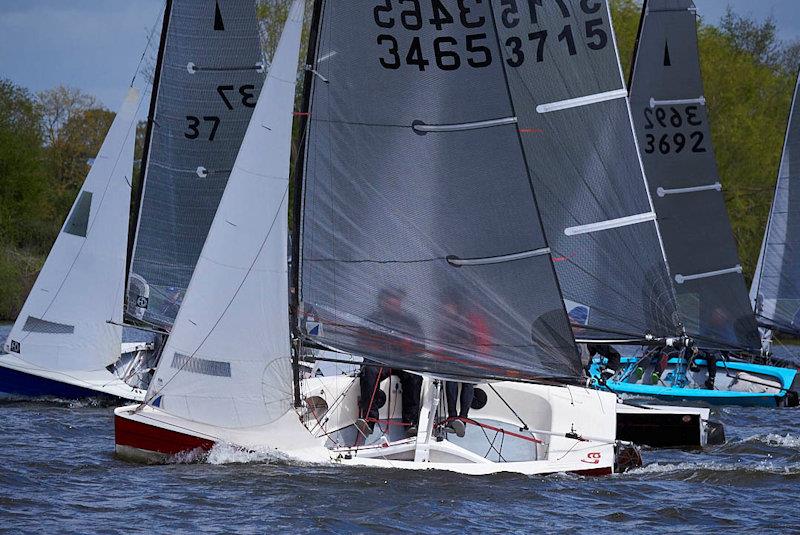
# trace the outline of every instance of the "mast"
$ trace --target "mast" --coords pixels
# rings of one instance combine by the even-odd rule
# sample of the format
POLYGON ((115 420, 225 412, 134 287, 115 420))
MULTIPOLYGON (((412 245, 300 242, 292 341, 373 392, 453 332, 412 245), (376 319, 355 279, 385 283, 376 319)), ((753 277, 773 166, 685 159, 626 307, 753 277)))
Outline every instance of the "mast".
POLYGON ((125 273, 125 295, 127 300, 127 292, 128 282, 136 236, 136 229, 138 228, 142 198, 153 129, 153 124, 156 108, 165 48, 173 0, 166 0, 163 18, 156 63, 151 91, 151 95, 146 126, 146 130, 140 167, 139 178, 134 196, 134 201, 129 226, 128 240, 125 273))
POLYGON ((310 113, 311 90, 315 75, 314 71, 317 53, 318 37, 318 28, 323 0, 314 0, 313 10, 304 73, 304 85, 300 116, 301 124, 300 129, 302 140, 292 182, 293 192, 293 218, 291 264, 292 269, 291 276, 290 331, 294 339, 292 358, 292 367, 294 390, 294 402, 296 407, 301 407, 300 390, 299 360, 302 341, 298 331, 299 327, 300 258, 302 217, 303 177, 307 143, 307 131, 310 113))

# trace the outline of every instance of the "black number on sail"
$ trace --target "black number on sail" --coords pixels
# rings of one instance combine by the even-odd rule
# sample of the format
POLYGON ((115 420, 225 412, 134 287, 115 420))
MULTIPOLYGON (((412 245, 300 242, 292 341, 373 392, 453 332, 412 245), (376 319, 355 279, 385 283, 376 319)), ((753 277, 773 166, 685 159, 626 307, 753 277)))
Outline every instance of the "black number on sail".
POLYGON ((396 69, 400 68, 401 62, 398 52, 398 44, 396 40, 393 36, 385 34, 377 36, 377 42, 379 45, 388 43, 388 53, 391 57, 388 59, 383 57, 379 58, 380 63, 384 68, 391 69, 396 69))
POLYGON ((544 47, 547 35, 547 30, 540 30, 542 31, 533 32, 528 35, 529 40, 534 41, 532 40, 537 40, 536 59, 537 62, 542 62, 544 55, 544 47))
POLYGON ((384 0, 384 3, 375 7, 373 12, 374 16, 375 23, 380 27, 385 28, 390 28, 394 27, 395 23, 395 19, 392 17, 384 18, 382 14, 390 13, 392 10, 391 0, 384 0))
POLYGON ((542 6, 542 0, 527 0, 529 8, 531 24, 538 24, 537 6, 540 7, 542 6))
POLYGON ((698 126, 702 125, 702 121, 697 118, 697 113, 698 109, 697 106, 690 106, 686 108, 687 124, 694 126, 698 126))
POLYGON ((593 50, 600 50, 606 47, 608 41, 608 37, 606 33, 602 28, 603 20, 598 18, 586 21, 585 25, 586 33, 586 37, 591 40, 587 41, 587 47, 593 50))
POLYGON ((410 9, 407 9, 401 12, 401 22, 404 28, 415 31, 421 29, 423 23, 420 4, 419 5, 419 0, 399 0, 400 5, 411 2, 414 6, 410 9))
POLYGON ((558 36, 558 41, 560 42, 565 41, 568 49, 569 55, 573 57, 577 53, 571 26, 569 25, 565 25, 562 31, 558 36))
POLYGON ((704 138, 703 132, 697 131, 691 134, 690 136, 695 142, 692 148, 692 152, 703 153, 707 151, 706 148, 702 147, 702 143, 704 138))
POLYGON ((406 57, 406 64, 417 66, 420 71, 424 71, 425 69, 430 63, 429 61, 424 59, 421 44, 419 37, 414 37, 406 57))
POLYGON ((481 4, 483 0, 458 0, 458 6, 460 13, 460 20, 464 27, 469 28, 477 28, 481 27, 485 24, 486 20, 484 16, 480 16, 473 20, 471 18, 472 9, 466 5, 466 2, 471 2, 477 5, 481 4))
POLYGON ((442 0, 432 0, 433 18, 429 19, 429 23, 434 26, 435 26, 438 31, 442 30, 445 24, 454 24, 454 19, 450 12, 446 8, 442 2, 442 0))
MULTIPOLYGON (((185 138, 193 140, 197 139, 200 135, 200 129, 201 119, 194 116, 186 116, 187 123, 187 129, 184 133, 185 138)), ((220 118, 215 116, 203 116, 202 121, 212 124, 208 137, 208 141, 212 141, 215 139, 216 133, 220 123, 220 118)))
POLYGON ((504 9, 501 13, 501 20, 504 27, 510 29, 516 27, 520 22, 517 0, 501 0, 501 5, 504 9))
POLYGON ((523 64, 525 57, 522 48, 522 39, 513 35, 506 40, 506 46, 509 51, 510 57, 506 60, 509 66, 514 67, 518 67, 523 64))
MULTIPOLYGON (((253 91, 255 90, 255 86, 251 84, 246 84, 238 88, 239 95, 241 96, 241 104, 246 107, 252 108, 255 107, 256 101, 253 91)), ((217 87, 217 92, 228 110, 233 110, 234 106, 226 93, 236 90, 236 87, 232 85, 221 85, 217 87)))
POLYGON ((582 11, 587 14, 592 14, 597 13, 601 9, 602 5, 599 1, 595 0, 581 0, 580 5, 582 11), (593 3, 590 5, 590 1, 593 3))
POLYGON ((491 63, 491 52, 489 48, 477 42, 480 40, 486 39, 487 35, 485 34, 475 34, 466 36, 466 48, 468 52, 473 53, 472 57, 468 58, 467 63, 473 67, 478 68, 489 66, 491 63), (482 59, 476 59, 476 56, 482 59))
POLYGON ((434 50, 436 63, 439 68, 443 70, 455 70, 459 68, 461 64, 460 56, 454 50, 443 50, 442 47, 443 44, 451 45, 455 46, 457 43, 456 39, 451 37, 440 37, 434 40, 434 50))

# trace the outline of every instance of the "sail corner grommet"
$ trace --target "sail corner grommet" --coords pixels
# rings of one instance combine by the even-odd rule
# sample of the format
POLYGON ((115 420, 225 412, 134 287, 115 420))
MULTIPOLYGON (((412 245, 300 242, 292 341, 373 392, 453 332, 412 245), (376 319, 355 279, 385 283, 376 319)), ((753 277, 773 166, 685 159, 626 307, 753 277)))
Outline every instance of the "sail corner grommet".
POLYGON ((197 68, 195 64, 192 62, 188 62, 186 68, 189 74, 194 74, 197 72, 197 68))
POLYGON ((197 166, 196 173, 199 178, 206 178, 208 175, 208 171, 205 167, 201 166, 197 166))

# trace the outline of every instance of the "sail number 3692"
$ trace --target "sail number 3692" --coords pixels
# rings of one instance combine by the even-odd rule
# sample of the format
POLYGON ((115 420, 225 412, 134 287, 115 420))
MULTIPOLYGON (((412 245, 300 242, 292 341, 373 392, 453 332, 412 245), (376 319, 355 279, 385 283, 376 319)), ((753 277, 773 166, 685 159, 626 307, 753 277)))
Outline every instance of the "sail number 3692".
MULTIPOLYGON (((488 67, 493 61, 493 51, 497 50, 490 12, 482 6, 493 0, 381 0, 373 9, 374 22, 384 32, 377 35, 376 41, 384 53, 379 58, 380 65, 387 69, 399 69, 404 64, 424 71, 433 65, 443 71, 457 70, 465 65, 474 68, 488 67), (407 46, 401 44, 397 37, 386 31, 401 28, 413 32, 421 30, 426 23, 435 28, 438 33, 451 25, 460 24, 468 33, 461 38, 450 35, 436 36, 430 44, 413 33, 407 46), (479 32, 489 24, 489 30, 479 32)), ((507 66, 519 67, 529 58, 538 63, 545 61, 547 40, 557 39, 550 47, 562 46, 571 57, 578 54, 577 45, 582 42, 590 50, 603 50, 609 42, 609 36, 600 13, 602 6, 601 0, 580 0, 577 5, 585 16, 599 15, 583 22, 581 29, 573 30, 571 0, 500 0, 501 9, 498 14, 498 24, 507 30, 528 28, 532 31, 522 35, 512 35, 502 39, 507 66), (551 21, 555 21, 556 28, 543 28, 551 21), (528 11, 526 15, 521 12, 521 6, 528 11)))
POLYGON ((672 153, 680 153, 685 150, 697 153, 704 153, 708 150, 703 146, 704 134, 702 130, 696 129, 703 124, 698 112, 698 106, 686 106, 683 113, 674 106, 668 108, 660 107, 651 108, 646 106, 643 112, 645 121, 644 129, 649 131, 674 129, 679 131, 663 133, 646 133, 644 141, 644 153, 651 154, 658 152, 664 155, 672 153))

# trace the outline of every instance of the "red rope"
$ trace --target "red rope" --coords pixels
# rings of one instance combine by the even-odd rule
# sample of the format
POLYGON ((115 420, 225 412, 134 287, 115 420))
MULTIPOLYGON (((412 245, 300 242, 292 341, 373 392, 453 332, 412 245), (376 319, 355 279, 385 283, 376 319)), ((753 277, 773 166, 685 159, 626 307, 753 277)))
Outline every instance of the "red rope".
POLYGON ((524 435, 487 424, 478 422, 469 418, 459 417, 451 417, 438 423, 437 425, 443 425, 454 420, 460 420, 466 423, 470 424, 493 431, 503 433, 513 437, 539 444, 545 443, 541 440, 530 436, 524 435))

